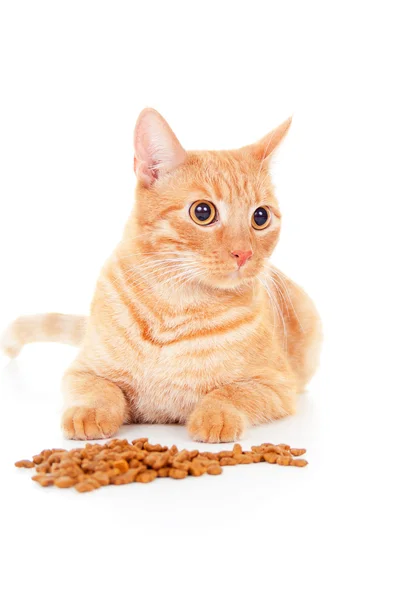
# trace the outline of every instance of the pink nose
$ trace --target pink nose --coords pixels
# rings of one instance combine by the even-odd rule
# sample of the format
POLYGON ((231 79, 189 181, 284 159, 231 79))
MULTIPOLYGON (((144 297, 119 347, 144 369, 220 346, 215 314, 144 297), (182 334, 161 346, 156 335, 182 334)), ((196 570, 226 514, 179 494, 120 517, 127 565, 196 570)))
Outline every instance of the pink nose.
POLYGON ((237 250, 238 251, 231 251, 231 255, 235 258, 239 267, 241 267, 246 263, 248 259, 250 259, 253 253, 252 250, 245 251, 241 251, 237 250))

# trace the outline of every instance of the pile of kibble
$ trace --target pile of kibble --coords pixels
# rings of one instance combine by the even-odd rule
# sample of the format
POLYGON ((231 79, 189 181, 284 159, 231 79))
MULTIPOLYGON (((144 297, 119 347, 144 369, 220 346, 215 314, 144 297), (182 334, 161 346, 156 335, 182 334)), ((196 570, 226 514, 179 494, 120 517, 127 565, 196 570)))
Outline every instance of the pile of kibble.
POLYGON ((147 438, 139 438, 130 443, 126 440, 114 439, 105 444, 87 443, 84 448, 76 448, 68 451, 63 449, 43 450, 40 454, 33 456, 32 461, 22 460, 15 463, 17 467, 36 468, 37 474, 31 478, 44 487, 54 485, 60 488, 74 487, 78 492, 92 491, 102 486, 127 484, 135 482, 148 483, 159 477, 169 477, 175 479, 182 479, 188 476, 217 475, 222 474, 222 467, 263 462, 285 466, 305 467, 307 460, 296 458, 304 454, 307 450, 291 448, 289 445, 264 443, 258 446, 252 446, 251 451, 243 451, 240 444, 234 444, 233 449, 214 453, 195 450, 178 450, 175 445, 170 447, 150 444, 147 438))

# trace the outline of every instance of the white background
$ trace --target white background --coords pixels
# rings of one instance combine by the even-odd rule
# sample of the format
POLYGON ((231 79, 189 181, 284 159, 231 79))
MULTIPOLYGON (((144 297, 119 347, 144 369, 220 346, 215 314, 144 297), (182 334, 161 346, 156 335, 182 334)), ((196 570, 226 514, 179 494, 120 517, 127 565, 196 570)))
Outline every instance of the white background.
MULTIPOLYGON (((87 312, 98 270, 119 239, 133 201, 132 132, 137 114, 144 106, 155 106, 170 123, 183 145, 189 148, 229 148, 251 143, 293 113, 293 127, 275 162, 274 177, 284 218, 282 236, 274 262, 308 290, 321 310, 326 338, 321 368, 296 417, 248 432, 243 446, 266 440, 308 447, 308 469, 286 469, 264 464, 225 469, 223 476, 103 489, 88 495, 37 487, 26 472, 17 471, 12 463, 48 447, 73 447, 61 437, 59 381, 75 350, 59 346, 31 346, 13 363, 1 357, 2 509, 6 597, 77 598, 145 595, 149 598, 386 598, 399 598, 399 511, 400 327, 398 290, 400 245, 400 139, 401 133, 399 77, 400 36, 396 2, 164 2, 38 1, 0 3, 0 204, 0 328, 19 314, 50 311, 87 312)), ((122 437, 149 436, 153 441, 194 448, 183 427, 140 426, 121 430, 122 437)))

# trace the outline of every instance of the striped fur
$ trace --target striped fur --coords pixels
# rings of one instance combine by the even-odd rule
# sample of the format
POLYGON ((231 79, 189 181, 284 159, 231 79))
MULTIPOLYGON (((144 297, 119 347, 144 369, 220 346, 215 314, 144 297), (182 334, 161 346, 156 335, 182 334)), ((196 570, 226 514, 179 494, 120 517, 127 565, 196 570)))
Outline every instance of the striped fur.
POLYGON ((66 315, 58 313, 43 314, 18 317, 8 328, 4 333, 1 340, 1 345, 5 354, 11 358, 15 358, 20 352, 24 345, 35 342, 59 342, 75 346, 79 346, 83 338, 86 326, 87 317, 75 315, 66 315))
POLYGON ((212 442, 231 441, 240 437, 247 425, 265 422, 294 413, 296 396, 311 378, 317 366, 321 335, 319 318, 311 301, 304 291, 271 265, 269 258, 279 238, 281 216, 269 174, 269 157, 290 126, 288 121, 257 144, 233 151, 211 152, 185 152, 165 121, 150 108, 140 115, 135 140, 135 166, 138 178, 136 202, 121 242, 105 265, 97 284, 89 318, 55 315, 19 318, 8 330, 4 345, 10 355, 16 355, 24 343, 45 339, 80 344, 79 354, 63 379, 65 405, 63 428, 67 438, 90 439, 114 435, 123 422, 186 423, 193 439, 212 442), (216 205, 219 221, 206 228, 195 224, 188 215, 191 202, 205 198, 216 205), (253 210, 262 205, 270 207, 273 217, 267 230, 257 231, 250 226, 253 210), (236 248, 253 250, 252 259, 239 269, 231 253, 236 248))

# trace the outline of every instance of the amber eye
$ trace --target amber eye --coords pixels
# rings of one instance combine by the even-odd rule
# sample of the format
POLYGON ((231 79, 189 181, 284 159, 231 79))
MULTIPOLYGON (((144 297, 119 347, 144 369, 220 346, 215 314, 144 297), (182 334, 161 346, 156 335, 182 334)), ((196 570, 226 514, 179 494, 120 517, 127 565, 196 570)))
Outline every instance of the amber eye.
POLYGON ((252 225, 254 229, 261 230, 266 228, 270 225, 271 219, 271 213, 268 207, 263 206, 256 209, 253 214, 252 219, 252 225))
POLYGON ((211 223, 215 220, 216 214, 216 209, 214 205, 209 201, 201 200, 202 201, 197 201, 192 204, 189 211, 191 217, 193 221, 199 225, 207 225, 211 223))

